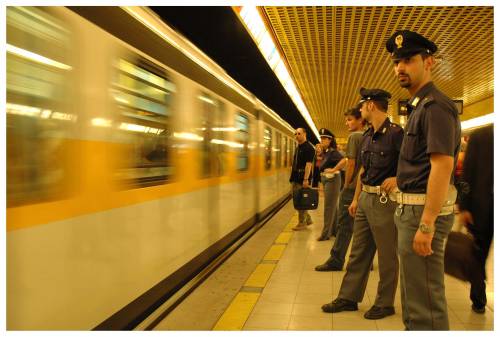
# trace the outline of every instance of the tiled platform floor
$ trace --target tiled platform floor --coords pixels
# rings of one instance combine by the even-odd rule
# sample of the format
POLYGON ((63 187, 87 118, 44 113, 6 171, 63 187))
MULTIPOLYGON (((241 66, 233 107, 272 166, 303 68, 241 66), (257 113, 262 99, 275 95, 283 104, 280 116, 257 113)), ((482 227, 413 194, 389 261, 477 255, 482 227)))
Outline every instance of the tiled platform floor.
MULTIPOLYGON (((376 293, 378 278, 378 268, 376 259, 369 280, 365 297, 356 312, 346 312, 331 314, 321 312, 321 305, 329 302, 337 296, 344 272, 314 272, 315 266, 324 262, 328 256, 334 239, 321 242, 316 240, 320 233, 322 224, 322 207, 311 213, 314 224, 304 231, 294 232, 283 254, 262 292, 250 315, 243 326, 243 330, 403 330, 399 289, 396 296, 396 315, 379 320, 365 320, 363 315, 371 306, 376 293)), ((493 330, 493 253, 488 263, 488 284, 487 289, 488 303, 486 313, 481 316, 470 310, 469 285, 445 275, 450 324, 451 330, 493 330)), ((215 325, 216 319, 212 324, 208 321, 202 327, 185 307, 196 303, 196 297, 203 298, 203 291, 210 293, 210 289, 203 290, 203 286, 198 289, 157 327, 158 330, 210 330, 215 325)), ((265 253, 274 239, 266 236, 277 236, 281 221, 281 228, 291 221, 296 221, 296 216, 290 203, 268 224, 267 235, 258 233, 244 245, 255 245, 254 240, 260 240, 263 251, 253 251, 252 254, 257 257, 248 264, 256 263, 265 253)), ((223 308, 229 306, 229 300, 235 296, 239 284, 227 285, 235 294, 226 293, 217 303, 207 303, 203 309, 197 305, 196 312, 201 311, 212 313, 213 318, 222 314, 223 308)), ((242 265, 237 261, 245 258, 237 252, 226 264, 242 265)), ((243 280, 239 286, 240 288, 251 271, 243 271, 246 275, 233 275, 233 279, 243 280)), ((219 279, 224 277, 218 271, 212 276, 219 279)), ((235 273, 227 267, 226 273, 235 273)), ((215 280, 207 283, 217 286, 215 280)), ((252 252, 247 249, 245 254, 252 252)))

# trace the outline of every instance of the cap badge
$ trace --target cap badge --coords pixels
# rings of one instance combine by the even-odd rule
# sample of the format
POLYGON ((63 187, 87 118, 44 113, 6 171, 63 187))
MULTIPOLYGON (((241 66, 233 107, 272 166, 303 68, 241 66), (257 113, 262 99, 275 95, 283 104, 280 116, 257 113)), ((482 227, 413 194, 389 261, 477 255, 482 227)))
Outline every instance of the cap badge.
POLYGON ((401 48, 402 48, 403 44, 403 37, 400 33, 400 35, 396 36, 395 41, 396 44, 398 49, 401 48))

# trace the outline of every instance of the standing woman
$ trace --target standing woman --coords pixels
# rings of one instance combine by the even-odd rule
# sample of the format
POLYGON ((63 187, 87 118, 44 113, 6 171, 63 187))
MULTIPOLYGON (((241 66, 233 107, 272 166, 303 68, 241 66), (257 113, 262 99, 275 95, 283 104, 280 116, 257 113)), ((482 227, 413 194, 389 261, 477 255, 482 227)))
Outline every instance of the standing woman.
POLYGON ((319 187, 320 177, 320 165, 323 158, 323 148, 320 143, 315 145, 316 154, 314 163, 315 167, 314 168, 312 186, 313 188, 318 187, 319 187))
POLYGON ((324 191, 324 224, 322 232, 320 236, 317 240, 320 241, 328 240, 330 237, 338 204, 341 186, 341 179, 340 170, 345 165, 345 161, 337 149, 337 145, 333 134, 328 129, 322 128, 320 131, 321 145, 323 149, 323 157, 320 165, 321 179, 324 191))

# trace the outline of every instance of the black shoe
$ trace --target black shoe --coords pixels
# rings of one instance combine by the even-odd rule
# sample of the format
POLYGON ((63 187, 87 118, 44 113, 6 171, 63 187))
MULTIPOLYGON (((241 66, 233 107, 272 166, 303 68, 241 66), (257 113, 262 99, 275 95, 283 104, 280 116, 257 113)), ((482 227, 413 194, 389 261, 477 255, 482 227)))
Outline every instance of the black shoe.
POLYGON ((395 314, 395 310, 393 306, 387 307, 381 307, 373 305, 364 315, 364 318, 367 319, 375 320, 377 319, 381 319, 387 316, 393 315, 395 314))
POLYGON ((322 264, 315 267, 315 270, 318 271, 341 271, 342 269, 342 267, 333 266, 331 265, 327 262, 327 263, 322 264))
POLYGON ((474 312, 480 314, 484 314, 485 312, 485 306, 475 306, 473 303, 471 307, 474 312))
POLYGON ((330 239, 327 237, 321 236, 317 238, 317 241, 325 241, 330 239))
POLYGON ((352 301, 339 298, 338 298, 333 301, 333 302, 323 305, 322 308, 323 312, 332 313, 346 311, 357 311, 358 307, 357 302, 352 301))

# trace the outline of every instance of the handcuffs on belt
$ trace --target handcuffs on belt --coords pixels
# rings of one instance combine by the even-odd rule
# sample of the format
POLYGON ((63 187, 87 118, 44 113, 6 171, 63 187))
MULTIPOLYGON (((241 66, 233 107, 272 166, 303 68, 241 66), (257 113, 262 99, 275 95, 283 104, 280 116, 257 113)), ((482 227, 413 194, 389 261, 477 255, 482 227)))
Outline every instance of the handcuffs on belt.
POLYGON ((388 202, 388 198, 386 193, 383 189, 382 191, 380 186, 377 186, 377 195, 380 195, 379 199, 380 203, 385 204, 388 202))

